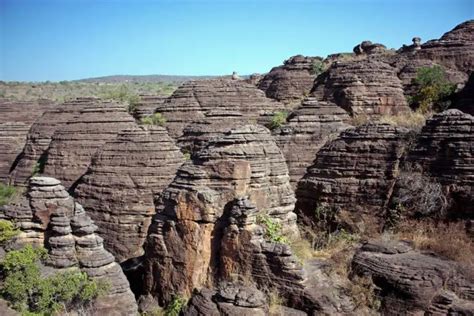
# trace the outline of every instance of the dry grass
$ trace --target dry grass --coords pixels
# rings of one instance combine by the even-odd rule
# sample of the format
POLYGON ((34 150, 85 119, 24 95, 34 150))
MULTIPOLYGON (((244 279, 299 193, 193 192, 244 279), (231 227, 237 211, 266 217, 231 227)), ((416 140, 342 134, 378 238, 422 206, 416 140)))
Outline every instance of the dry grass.
POLYGON ((351 281, 348 288, 349 294, 353 300, 353 301, 356 306, 356 310, 360 310, 361 314, 367 315, 376 314, 374 313, 381 308, 381 302, 375 292, 376 288, 373 282, 371 277, 365 276, 361 277, 355 276, 351 281), (369 309, 362 313, 363 310, 368 308, 369 309))
POLYGON ((453 223, 436 223, 428 221, 407 221, 399 227, 394 237, 404 240, 411 241, 416 249, 430 251, 438 255, 466 265, 474 269, 474 241, 466 234, 463 222, 453 223))
POLYGON ((379 121, 383 123, 387 123, 395 126, 404 127, 411 130, 419 131, 425 125, 426 119, 432 115, 432 113, 422 113, 418 111, 407 111, 409 112, 400 113, 396 115, 384 115, 380 117, 379 121))
POLYGON ((268 297, 269 301, 269 315, 272 316, 278 316, 283 315, 283 311, 281 310, 281 306, 285 305, 285 301, 284 300, 279 294, 277 291, 272 291, 274 292, 269 293, 268 297))
POLYGON ((303 263, 305 261, 314 257, 315 256, 315 252, 310 242, 310 241, 307 240, 303 238, 298 238, 300 239, 290 241, 290 246, 294 255, 303 263))
POLYGON ((365 124, 371 121, 370 117, 366 114, 365 113, 361 113, 359 114, 354 114, 351 119, 349 123, 349 124, 357 127, 365 124))

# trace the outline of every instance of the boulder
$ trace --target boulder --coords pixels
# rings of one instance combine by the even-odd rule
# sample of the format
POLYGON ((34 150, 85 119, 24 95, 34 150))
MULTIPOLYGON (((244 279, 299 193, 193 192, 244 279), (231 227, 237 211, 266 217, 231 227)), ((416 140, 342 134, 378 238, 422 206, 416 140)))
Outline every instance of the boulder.
POLYGON ((370 41, 364 41, 354 47, 353 51, 356 55, 369 54, 367 55, 372 54, 383 53, 387 51, 386 47, 382 44, 377 43, 373 43, 370 41))

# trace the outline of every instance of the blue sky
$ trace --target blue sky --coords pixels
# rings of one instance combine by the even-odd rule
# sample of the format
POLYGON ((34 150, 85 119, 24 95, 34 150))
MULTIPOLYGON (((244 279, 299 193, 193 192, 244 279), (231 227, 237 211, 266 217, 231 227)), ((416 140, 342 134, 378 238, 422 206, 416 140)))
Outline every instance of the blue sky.
POLYGON ((235 70, 241 74, 269 71, 271 67, 281 64, 284 59, 296 54, 325 56, 330 53, 351 51, 356 44, 364 40, 382 43, 389 47, 397 48, 406 43, 411 43, 412 36, 420 36, 423 41, 439 37, 444 33, 463 21, 474 18, 474 0, 363 0, 359 1, 341 0, 242 0, 194 0, 0 0, 0 80, 37 81, 49 80, 54 81, 118 74, 134 74, 217 75, 228 74, 235 70))

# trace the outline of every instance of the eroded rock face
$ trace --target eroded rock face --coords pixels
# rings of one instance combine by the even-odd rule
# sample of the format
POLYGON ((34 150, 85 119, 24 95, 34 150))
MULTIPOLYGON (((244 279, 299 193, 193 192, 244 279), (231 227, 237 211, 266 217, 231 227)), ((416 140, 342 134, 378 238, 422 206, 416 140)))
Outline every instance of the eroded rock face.
POLYGON ((177 138, 183 134, 183 129, 191 123, 200 119, 204 119, 209 111, 233 111, 240 112, 242 116, 251 120, 255 123, 264 124, 269 122, 274 112, 284 110, 285 106, 280 103, 265 97, 264 93, 253 85, 242 80, 222 79, 212 79, 186 82, 175 91, 156 111, 162 114, 167 119, 166 127, 169 133, 173 138, 177 138))
POLYGON ((162 303, 169 301, 174 293, 190 294, 193 288, 205 286, 209 281, 212 285, 216 273, 219 238, 216 234, 220 229, 222 217, 231 208, 233 199, 239 196, 246 196, 263 212, 278 222, 282 223, 286 233, 290 235, 298 235, 295 215, 292 211, 295 200, 289 181, 288 172, 283 156, 271 136, 268 130, 260 126, 247 125, 230 131, 220 138, 211 142, 180 168, 175 179, 163 193, 150 229, 145 248, 145 292, 153 294, 162 303))
POLYGON ((381 314, 386 315, 413 315, 426 313, 437 315, 470 315, 474 313, 474 281, 466 268, 453 261, 444 260, 432 255, 426 255, 414 250, 405 243, 397 242, 372 241, 362 246, 353 258, 352 269, 355 274, 370 276, 375 284, 381 288, 382 303, 381 314))
POLYGON ((290 103, 301 100, 311 89, 316 76, 313 72, 313 63, 317 60, 322 61, 322 58, 318 57, 308 57, 300 55, 296 55, 284 61, 283 65, 274 68, 260 80, 258 85, 260 89, 264 90, 267 96, 285 103, 290 103))
POLYGON ((100 235, 104 237, 106 248, 114 254, 119 262, 142 255, 143 251, 142 245, 145 240, 152 215, 155 213, 154 196, 159 194, 172 181, 178 168, 184 161, 183 156, 163 127, 153 126, 145 127, 141 126, 121 131, 115 139, 107 142, 94 156, 88 171, 80 180, 74 192, 75 196, 98 226, 100 235))
POLYGON ((355 46, 353 50, 356 55, 366 54, 370 54, 383 53, 388 49, 385 48, 387 47, 382 44, 377 43, 373 43, 370 41, 364 41, 362 42, 356 46, 355 46))
POLYGON ((319 100, 332 102, 343 108, 350 113, 356 115, 360 114, 367 115, 395 114, 409 110, 403 91, 403 87, 401 82, 397 75, 396 69, 387 63, 380 61, 375 58, 364 58, 365 59, 338 62, 333 63, 325 76, 318 77, 311 94, 319 100))
POLYGON ((137 119, 139 120, 154 113, 158 106, 165 102, 166 98, 165 96, 155 95, 141 95, 140 100, 136 105, 133 110, 133 116, 137 119))
POLYGON ((44 99, 39 100, 35 101, 18 101, 5 98, 0 98, 0 123, 10 122, 14 122, 18 123, 21 122, 30 126, 30 125, 46 111, 52 109, 56 106, 52 101, 44 99))
POLYGON ((17 238, 19 243, 33 243, 39 245, 43 245, 48 249, 49 257, 48 265, 58 269, 76 267, 88 274, 91 278, 103 281, 110 285, 106 295, 98 298, 94 305, 94 315, 106 314, 133 315, 137 313, 137 306, 128 282, 119 265, 115 262, 115 258, 103 248, 102 239, 95 232, 97 228, 84 211, 81 205, 75 202, 57 179, 44 177, 32 177, 30 182, 27 194, 19 203, 8 206, 4 210, 4 216, 17 223, 21 231, 17 238))
POLYGON ((297 208, 298 216, 302 216, 309 223, 315 218, 315 210, 319 207, 328 207, 340 210, 341 224, 348 225, 351 230, 365 230, 378 227, 383 208, 387 203, 399 169, 399 164, 405 148, 404 137, 407 130, 386 124, 369 123, 359 127, 347 129, 340 134, 338 138, 324 145, 317 154, 313 164, 298 185, 297 194, 297 208))
POLYGON ((416 166, 420 166, 422 170, 445 186, 448 193, 453 199, 454 205, 457 215, 466 215, 472 218, 474 211, 474 180, 472 176, 474 173, 474 117, 455 109, 452 109, 435 115, 427 121, 418 139, 414 149, 409 154, 408 161, 416 166))
POLYGON ((29 125, 21 122, 16 123, 10 122, 5 123, 0 123, 0 182, 8 183, 8 175, 11 169, 15 162, 16 158, 20 155, 23 148, 25 144, 27 135, 29 129, 29 125))
POLYGON ((38 170, 46 161, 46 151, 50 145, 51 139, 55 131, 63 127, 70 121, 75 119, 79 114, 80 110, 88 106, 92 106, 98 100, 93 98, 79 98, 72 101, 61 104, 57 109, 47 111, 32 125, 27 137, 26 143, 21 154, 19 161, 10 175, 11 182, 17 185, 26 185, 28 179, 32 174, 38 162, 38 170))
POLYGON ((474 73, 472 73, 469 78, 469 79, 462 90, 456 95, 453 107, 454 108, 458 109, 464 112, 474 116, 474 73))
POLYGON ((272 132, 278 145, 284 154, 289 170, 291 184, 295 189, 298 182, 304 175, 307 169, 312 163, 317 152, 329 138, 337 134, 350 126, 345 122, 348 122, 350 117, 346 111, 332 103, 322 101, 318 101, 310 97, 304 100, 301 106, 290 114, 286 124, 272 132))
POLYGON ((70 188, 87 170, 90 164, 92 156, 106 142, 115 138, 118 133, 122 130, 136 126, 134 119, 126 111, 125 107, 112 103, 102 102, 82 109, 77 117, 55 131, 51 138, 51 142, 48 149, 47 160, 44 169, 44 175, 51 176, 60 180, 66 188, 70 188))

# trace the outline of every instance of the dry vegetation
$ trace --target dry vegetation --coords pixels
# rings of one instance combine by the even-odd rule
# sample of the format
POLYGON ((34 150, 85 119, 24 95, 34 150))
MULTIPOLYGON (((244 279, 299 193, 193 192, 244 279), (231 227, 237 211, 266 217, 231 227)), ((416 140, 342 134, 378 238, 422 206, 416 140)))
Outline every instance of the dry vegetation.
POLYGON ((474 270, 474 242, 466 233, 464 223, 460 222, 453 222, 449 223, 428 221, 412 221, 405 221, 399 225, 394 237, 398 239, 411 241, 416 249, 433 252, 438 255, 466 265, 474 270))
POLYGON ((48 99, 59 102, 62 102, 79 97, 98 97, 106 99, 120 99, 126 97, 137 96, 141 94, 164 95, 171 95, 173 91, 177 88, 177 84, 160 82, 154 83, 127 82, 125 83, 94 83, 76 82, 63 81, 59 82, 41 82, 37 83, 19 82, 0 82, 0 97, 4 97, 16 100, 20 100, 24 101, 40 99, 48 99))
MULTIPOLYGON (((378 122, 390 124, 394 126, 403 127, 416 132, 420 131, 425 124, 426 120, 434 113, 431 112, 423 113, 419 111, 409 111, 401 113, 394 115, 386 114, 381 116, 373 122, 378 122)), ((374 120, 366 114, 362 113, 353 116, 350 122, 351 125, 356 126, 360 126, 374 120)))

